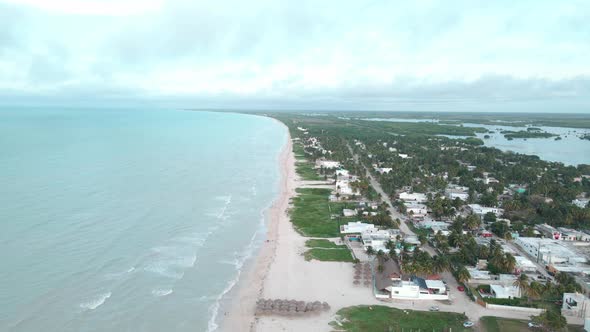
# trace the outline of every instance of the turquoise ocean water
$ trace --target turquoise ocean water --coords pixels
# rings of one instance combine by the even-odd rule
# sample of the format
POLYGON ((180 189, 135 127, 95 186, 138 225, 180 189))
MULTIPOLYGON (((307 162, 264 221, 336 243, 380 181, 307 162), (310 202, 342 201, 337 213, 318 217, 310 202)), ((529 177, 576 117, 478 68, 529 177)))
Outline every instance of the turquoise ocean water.
POLYGON ((0 314, 0 331, 214 331, 222 315, 219 303, 236 282, 242 268, 264 239, 265 227, 263 212, 275 199, 279 189, 279 154, 287 138, 286 129, 271 119, 246 115, 168 110, 110 110, 43 108, 0 108, 0 314))

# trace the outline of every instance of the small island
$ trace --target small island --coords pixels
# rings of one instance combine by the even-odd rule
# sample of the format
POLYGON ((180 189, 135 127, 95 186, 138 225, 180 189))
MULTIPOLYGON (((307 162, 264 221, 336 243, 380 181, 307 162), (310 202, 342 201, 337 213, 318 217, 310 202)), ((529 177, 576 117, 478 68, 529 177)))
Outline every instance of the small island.
POLYGON ((513 131, 505 130, 500 132, 509 140, 517 138, 525 139, 530 138, 548 138, 557 136, 559 135, 542 131, 532 130, 528 130, 532 128, 527 128, 526 132, 525 130, 517 131, 513 131))

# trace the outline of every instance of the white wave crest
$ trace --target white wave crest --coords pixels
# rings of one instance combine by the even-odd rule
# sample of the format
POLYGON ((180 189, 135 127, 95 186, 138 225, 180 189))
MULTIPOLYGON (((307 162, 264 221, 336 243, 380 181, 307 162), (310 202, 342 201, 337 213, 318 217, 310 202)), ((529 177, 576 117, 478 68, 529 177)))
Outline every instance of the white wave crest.
POLYGON ((79 304, 81 308, 87 310, 93 310, 97 308, 103 304, 107 299, 111 297, 112 293, 111 292, 107 292, 99 295, 97 297, 90 301, 83 303, 79 304))
POLYGON ((151 292, 153 296, 160 297, 166 296, 173 293, 173 290, 171 289, 155 289, 151 292))

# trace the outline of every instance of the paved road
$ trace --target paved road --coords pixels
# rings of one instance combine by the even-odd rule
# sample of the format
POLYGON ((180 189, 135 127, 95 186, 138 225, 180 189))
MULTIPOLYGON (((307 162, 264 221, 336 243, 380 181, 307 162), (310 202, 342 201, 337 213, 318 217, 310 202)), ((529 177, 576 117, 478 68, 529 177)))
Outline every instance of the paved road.
POLYGON ((356 163, 360 165, 364 168, 366 172, 366 176, 369 180, 371 185, 374 189, 383 199, 386 203, 391 216, 394 220, 398 218, 401 222, 399 227, 402 234, 407 235, 416 235, 407 225, 407 217, 401 214, 392 204, 388 194, 385 193, 380 184, 372 175, 369 170, 364 164, 359 161, 358 155, 354 153, 351 147, 347 143, 347 146, 356 163))

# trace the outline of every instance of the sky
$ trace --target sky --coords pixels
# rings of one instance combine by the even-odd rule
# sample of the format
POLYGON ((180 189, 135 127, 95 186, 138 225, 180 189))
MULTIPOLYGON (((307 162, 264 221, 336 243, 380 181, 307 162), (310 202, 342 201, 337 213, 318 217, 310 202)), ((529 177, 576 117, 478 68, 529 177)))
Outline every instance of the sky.
POLYGON ((577 112, 590 112, 590 1, 497 0, 493 1, 428 1, 262 0, 248 1, 214 0, 0 0, 0 103, 149 104, 196 108, 395 110, 577 112))

